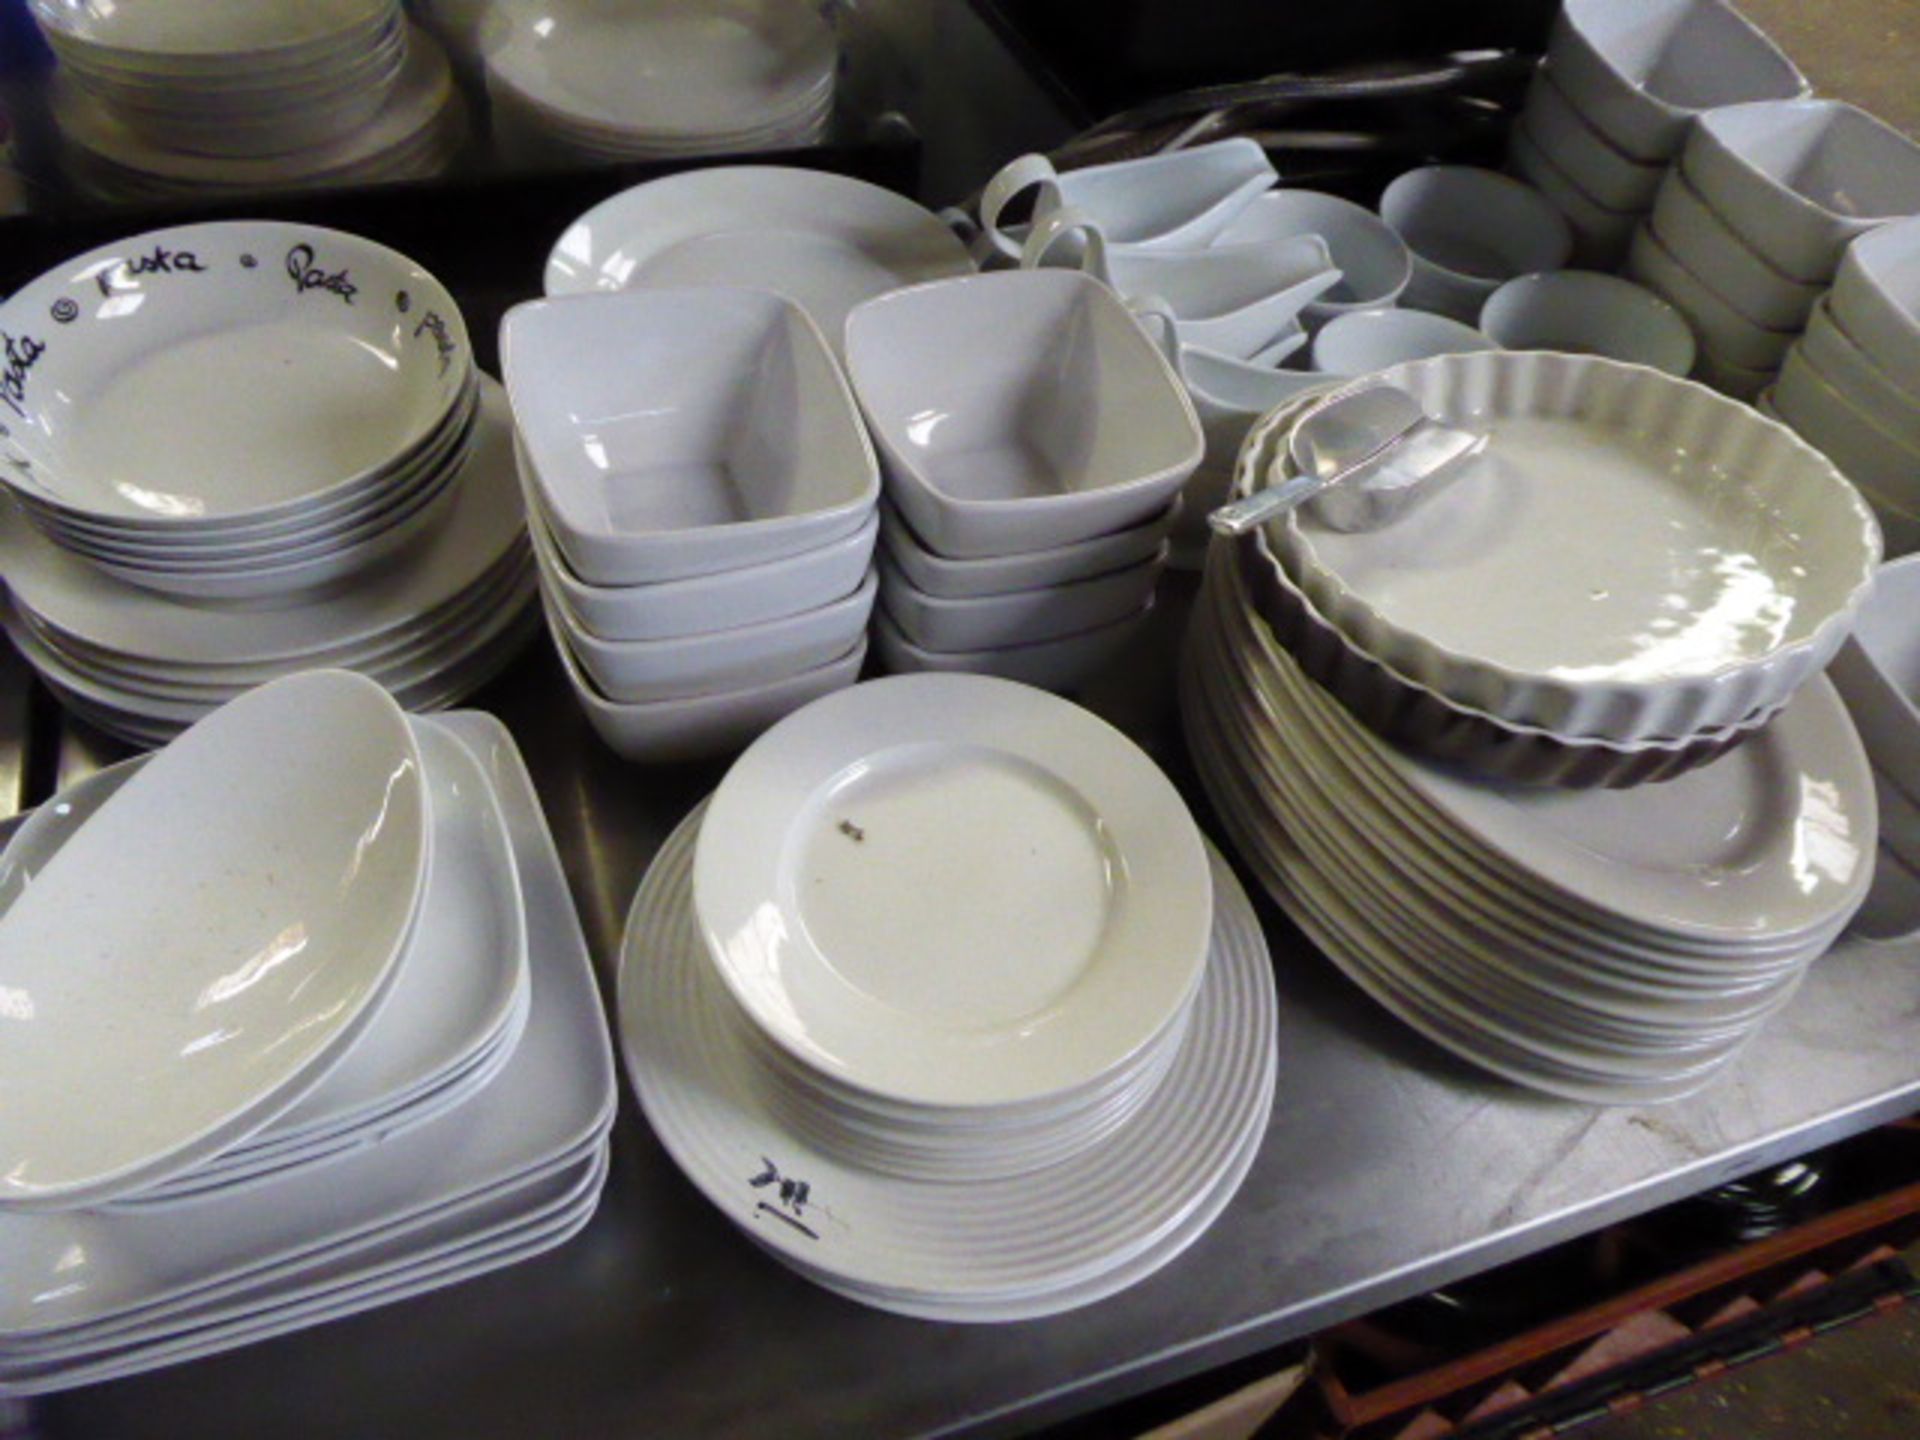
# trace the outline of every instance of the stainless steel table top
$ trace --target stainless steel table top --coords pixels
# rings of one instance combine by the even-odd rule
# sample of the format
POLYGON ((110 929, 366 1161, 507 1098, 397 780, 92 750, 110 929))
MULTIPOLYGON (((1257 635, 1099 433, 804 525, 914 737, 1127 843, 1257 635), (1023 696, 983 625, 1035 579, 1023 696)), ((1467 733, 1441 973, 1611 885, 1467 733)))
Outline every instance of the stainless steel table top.
MULTIPOLYGON (((1920 1105, 1920 947, 1843 946, 1816 966, 1801 993, 1729 1075, 1704 1095, 1656 1110, 1600 1110, 1536 1096, 1482 1075, 1422 1041, 1365 999, 1273 910, 1265 909, 1281 996, 1279 1101, 1265 1146, 1241 1193, 1216 1227, 1175 1264, 1132 1291, 1065 1317, 993 1328, 932 1324, 872 1312, 811 1287, 748 1243, 680 1177, 628 1101, 601 1214, 563 1251, 456 1289, 181 1368, 46 1400, 33 1417, 48 1436, 367 1437, 862 1435, 1018 1430, 1071 1415, 1237 1358, 1806 1151, 1920 1105)), ((646 862, 677 820, 717 781, 720 766, 665 771, 624 765, 597 743, 543 644, 478 701, 507 720, 527 752, 606 982, 627 906, 646 862)), ((1176 592, 1138 654, 1083 699, 1134 733, 1186 784, 1173 717, 1171 663, 1184 597, 1176 592)), ((95 751, 76 738, 57 762, 73 772, 89 768, 95 751)), ((1126 1205, 1124 1193, 1088 1193, 1087 1205, 1126 1205)))

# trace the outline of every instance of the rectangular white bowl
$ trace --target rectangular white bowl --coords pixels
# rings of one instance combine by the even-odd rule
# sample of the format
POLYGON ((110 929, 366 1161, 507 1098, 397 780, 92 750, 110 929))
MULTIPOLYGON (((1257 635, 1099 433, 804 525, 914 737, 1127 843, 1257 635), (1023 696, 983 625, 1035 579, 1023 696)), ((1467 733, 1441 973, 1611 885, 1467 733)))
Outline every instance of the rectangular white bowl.
POLYGON ((1666 169, 1664 163, 1641 161, 1620 151, 1586 118, 1561 88, 1550 63, 1540 66, 1527 92, 1523 112, 1529 133, 1549 159, 1599 205, 1613 210, 1642 212, 1651 205, 1666 169))
POLYGON ((1778 271, 1756 248, 1760 237, 1740 232, 1697 191, 1684 164, 1672 167, 1662 185, 1651 215, 1651 226, 1676 260, 1697 276, 1710 277, 1711 286, 1737 313, 1766 330, 1801 330, 1825 286, 1798 281, 1778 271))
POLYGON ((910 642, 882 608, 875 611, 872 640, 884 669, 893 674, 929 671, 989 674, 1058 692, 1071 691, 1116 662, 1150 617, 1154 602, 1150 599, 1146 607, 1101 628, 1053 640, 984 650, 960 652, 929 651, 910 642))
POLYGON ((944 557, 925 547, 896 509, 886 504, 881 511, 881 551, 915 587, 929 595, 949 599, 967 599, 1072 583, 1143 562, 1160 551, 1180 513, 1179 499, 1142 524, 1071 545, 1016 555, 967 560, 944 557))
POLYGON ((843 599, 777 619, 725 630, 665 640, 609 641, 573 626, 564 609, 548 600, 548 624, 565 632, 565 639, 579 665, 601 693, 616 702, 639 703, 686 698, 756 684, 769 684, 826 664, 849 651, 864 634, 879 588, 877 575, 870 571, 862 585, 843 599))
POLYGON ((503 366, 529 480, 540 494, 555 542, 580 578, 605 586, 668 581, 774 560, 828 543, 857 529, 878 499, 879 467, 843 375, 824 336, 800 308, 771 292, 714 288, 631 291, 526 302, 510 311, 502 327, 503 366))
POLYGON ((1709 352, 1718 361, 1747 370, 1769 373, 1778 367, 1797 335, 1797 329, 1777 330, 1761 327, 1745 316, 1705 280, 1681 263, 1650 223, 1643 223, 1634 234, 1624 274, 1664 297, 1686 316, 1700 342, 1703 360, 1709 352))
POLYGON ((961 559, 1052 549, 1138 524, 1167 506, 1201 458, 1204 444, 1192 404, 1166 359, 1111 290, 1079 272, 1052 269, 1002 272, 917 286, 870 301, 851 312, 845 349, 856 395, 885 457, 888 494, 924 542, 936 552, 961 559))
POLYGON ((959 599, 933 596, 915 587, 899 568, 884 558, 880 566, 883 607, 909 641, 924 649, 938 651, 980 650, 1056 639, 1114 622, 1138 610, 1152 594, 1165 562, 1165 545, 1150 558, 1128 567, 1059 586, 1047 586, 1003 594, 959 599))

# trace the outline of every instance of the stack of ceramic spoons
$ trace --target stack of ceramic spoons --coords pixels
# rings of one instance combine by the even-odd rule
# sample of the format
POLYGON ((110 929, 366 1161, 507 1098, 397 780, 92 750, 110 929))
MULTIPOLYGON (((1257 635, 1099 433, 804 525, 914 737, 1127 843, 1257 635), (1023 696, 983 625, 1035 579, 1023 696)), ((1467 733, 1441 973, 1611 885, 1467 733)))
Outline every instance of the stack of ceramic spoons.
POLYGON ((830 1288, 883 1309, 982 1322, 1051 1313, 1112 1293, 1162 1265, 1212 1223, 1252 1161, 1272 1101, 1274 1000, 1258 925, 1226 868, 1210 857, 1173 789, 1131 744, 1086 713, 1041 692, 983 676, 910 676, 853 687, 790 716, 747 751, 712 799, 669 840, 643 883, 630 918, 620 981, 622 1041, 642 1104, 668 1151, 710 1198, 785 1262, 830 1288), (1068 1197, 1124 1173, 1131 1203, 1092 1214, 1068 1197))
POLYGON ((0 859, 0 968, 11 993, 37 999, 23 1050, 0 1065, 9 1104, 0 1132, 8 1173, 0 1209, 0 1396, 67 1388, 216 1352, 462 1280, 552 1247, 592 1216, 604 1174, 615 1087, 595 990, 559 864, 510 739, 484 716, 410 719, 370 682, 341 672, 311 672, 252 692, 155 757, 105 771, 34 815, 0 859), (136 927, 140 940, 47 947, 49 924, 78 939, 136 927), (46 984, 35 955, 100 956, 46 984), (257 952, 261 917, 288 923, 277 951, 257 952), (130 1006, 117 1025, 101 1026, 102 1005, 130 1006), (136 878, 103 861, 139 854, 136 878))

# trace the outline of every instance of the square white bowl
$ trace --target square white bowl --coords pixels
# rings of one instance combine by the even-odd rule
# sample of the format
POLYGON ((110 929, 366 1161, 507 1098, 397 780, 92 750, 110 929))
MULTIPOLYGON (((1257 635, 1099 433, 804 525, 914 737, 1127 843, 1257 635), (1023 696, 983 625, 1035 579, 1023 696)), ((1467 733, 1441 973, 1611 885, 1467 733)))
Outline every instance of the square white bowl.
POLYGON ((881 608, 873 618, 873 643, 883 668, 891 674, 928 671, 961 672, 993 675, 1055 691, 1071 691, 1116 662, 1148 620, 1154 607, 1151 597, 1147 605, 1130 615, 1100 628, 1052 640, 977 651, 938 652, 914 645, 881 608))
POLYGON ((1651 224, 1674 258, 1696 275, 1711 278, 1712 288, 1742 315, 1763 329, 1796 330, 1802 328, 1825 287, 1793 279, 1775 268, 1755 247, 1760 237, 1738 230, 1694 187, 1683 165, 1669 170, 1652 211, 1651 224))
POLYGON ((1767 372, 1777 369, 1797 335, 1795 330, 1771 330, 1753 323, 1705 280, 1682 263, 1647 222, 1634 233, 1624 274, 1666 298, 1689 319, 1701 346, 1701 374, 1705 376, 1708 358, 1744 369, 1767 372))
POLYGON ((1827 457, 1878 506, 1920 516, 1920 453, 1886 430, 1798 347, 1789 355, 1772 390, 1772 403, 1780 418, 1827 457))
POLYGON ((555 541, 576 574, 593 584, 618 585, 671 581, 774 560, 825 544, 856 531, 878 501, 879 466, 829 343, 798 305, 770 292, 716 287, 573 296, 524 303, 510 311, 501 327, 504 372, 530 480, 540 495, 555 541))
POLYGON ((967 560, 944 557, 926 548, 891 504, 881 507, 881 546, 883 555, 918 589, 933 597, 967 599, 1071 583, 1135 565, 1159 553, 1179 514, 1182 501, 1176 501, 1140 525, 1071 545, 1016 555, 967 560))
POLYGON ((863 636, 879 589, 877 573, 870 571, 866 580, 850 595, 821 607, 733 629, 663 640, 609 641, 573 626, 563 608, 548 600, 548 623, 561 631, 581 669, 605 697, 620 703, 640 703, 686 698, 756 684, 768 684, 826 664, 849 651, 863 636))
POLYGON ((1920 213, 1920 144, 1863 110, 1836 100, 1802 98, 1731 106, 1701 115, 1682 156, 1682 167, 1698 191, 1777 271, 1821 286, 1831 280, 1849 241, 1884 221, 1920 213))
POLYGON ((889 495, 928 547, 957 559, 1007 555, 1062 546, 1138 524, 1167 506, 1203 455, 1202 434, 1190 400, 1165 358, 1110 289, 1080 272, 1043 269, 996 273, 917 286, 866 302, 847 319, 846 356, 856 395, 885 458, 889 495))
POLYGON ((1920 393, 1920 375, 1897 376, 1880 368, 1835 319, 1830 303, 1823 302, 1817 308, 1797 348, 1805 354, 1807 360, 1881 427, 1920 453, 1920 393))
POLYGON ((909 642, 926 650, 951 652, 990 649, 1057 639, 1118 621, 1139 610, 1152 594, 1164 566, 1166 546, 1149 559, 1125 568, 1067 584, 964 599, 943 598, 920 590, 895 566, 883 559, 881 566, 881 605, 909 642))
POLYGON ((666 763, 702 759, 739 750, 781 718, 811 701, 855 682, 865 658, 868 643, 863 635, 849 651, 824 665, 776 680, 689 697, 645 703, 620 703, 601 694, 582 670, 563 633, 554 632, 555 648, 591 725, 609 747, 624 758, 642 763, 666 763))
POLYGON ((1887 224, 1859 237, 1847 247, 1829 296, 1835 319, 1883 370, 1898 374, 1920 374, 1920 216, 1887 224))
POLYGON ((1665 161, 1680 152, 1694 117, 1701 111, 1752 100, 1794 98, 1808 94, 1808 82, 1772 41, 1725 0, 1567 0, 1551 32, 1547 56, 1563 89, 1590 123, 1622 152, 1642 161, 1665 161))
POLYGON ((545 586, 574 628, 608 640, 665 640, 729 630, 811 610, 844 598, 858 589, 868 569, 879 528, 878 513, 870 513, 857 531, 816 548, 760 564, 654 584, 619 586, 590 585, 571 570, 552 537, 536 497, 530 493, 527 520, 545 586))
POLYGON ((1582 190, 1577 182, 1549 158, 1529 131, 1524 114, 1510 131, 1508 161, 1510 169, 1545 195, 1566 219, 1574 238, 1573 262, 1589 269, 1615 270, 1627 252, 1634 229, 1643 217, 1642 210, 1610 210, 1582 190))
POLYGON ((1530 135, 1551 161, 1599 205, 1612 210, 1643 212, 1651 205, 1666 169, 1664 163, 1639 160, 1617 149, 1584 115, 1560 87, 1551 64, 1543 64, 1535 75, 1526 96, 1523 113, 1530 135))

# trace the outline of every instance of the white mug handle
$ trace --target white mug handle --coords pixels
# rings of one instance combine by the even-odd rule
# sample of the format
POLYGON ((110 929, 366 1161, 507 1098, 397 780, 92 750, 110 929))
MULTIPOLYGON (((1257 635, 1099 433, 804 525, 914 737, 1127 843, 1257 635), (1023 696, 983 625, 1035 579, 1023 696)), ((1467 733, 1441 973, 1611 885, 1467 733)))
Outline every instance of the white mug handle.
POLYGON ((980 228, 995 250, 1010 260, 1019 260, 1021 253, 1020 244, 1001 230, 1000 219, 1007 205, 1028 189, 1042 184, 1052 191, 1055 205, 1060 201, 1057 184, 1057 170, 1044 154, 1030 153, 1015 158, 998 171, 982 190, 979 205, 980 228))
POLYGON ((1156 344, 1177 376, 1185 383, 1177 321, 1170 305, 1158 294, 1125 298, 1125 305, 1135 320, 1156 344))
POLYGON ((1059 240, 1071 233, 1083 237, 1084 247, 1079 269, 1111 286, 1112 280, 1107 261, 1105 234, 1091 217, 1074 208, 1063 206, 1035 218, 1019 256, 1021 268, 1040 268, 1059 240))

